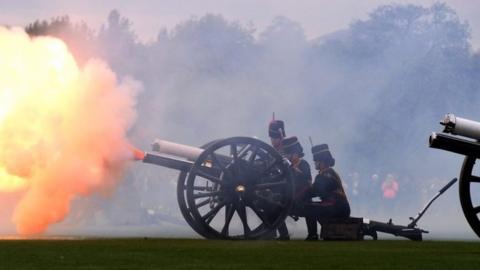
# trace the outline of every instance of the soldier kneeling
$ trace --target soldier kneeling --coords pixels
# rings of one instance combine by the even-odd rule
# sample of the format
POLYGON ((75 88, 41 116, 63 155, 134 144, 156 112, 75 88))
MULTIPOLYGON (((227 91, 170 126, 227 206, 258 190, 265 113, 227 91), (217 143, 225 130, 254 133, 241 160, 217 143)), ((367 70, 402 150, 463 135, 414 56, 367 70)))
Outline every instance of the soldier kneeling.
POLYGON ((294 180, 295 189, 294 200, 294 204, 290 214, 294 216, 300 216, 305 217, 307 227, 308 235, 305 240, 316 240, 318 239, 316 219, 305 213, 305 206, 311 203, 309 192, 311 188, 312 180, 310 168, 309 164, 303 158, 304 154, 303 149, 296 136, 283 139, 282 144, 285 157, 291 162, 292 176, 294 180))
POLYGON ((332 168, 335 164, 335 161, 330 152, 327 144, 312 146, 312 151, 315 167, 318 171, 318 175, 316 176, 310 192, 311 197, 320 197, 321 201, 309 204, 305 207, 306 215, 314 218, 321 223, 321 219, 332 218, 344 218, 350 216, 350 206, 340 178, 336 171, 332 168))

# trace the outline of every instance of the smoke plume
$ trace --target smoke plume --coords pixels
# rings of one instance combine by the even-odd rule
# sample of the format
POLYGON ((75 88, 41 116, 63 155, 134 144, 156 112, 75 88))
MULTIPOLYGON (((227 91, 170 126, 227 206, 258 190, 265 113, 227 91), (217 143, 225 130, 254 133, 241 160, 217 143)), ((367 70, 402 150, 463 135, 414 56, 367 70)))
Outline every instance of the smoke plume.
POLYGON ((97 59, 90 60, 80 68, 62 40, 49 37, 39 37, 31 39, 21 28, 0 28, 0 149, 0 193, 15 192, 19 198, 13 214, 13 220, 19 233, 24 234, 34 234, 44 232, 50 224, 63 220, 69 211, 71 201, 78 196, 85 196, 95 192, 106 193, 115 185, 128 160, 132 158, 126 136, 127 131, 134 121, 135 113, 135 95, 140 86, 129 78, 120 82, 105 62, 97 59))

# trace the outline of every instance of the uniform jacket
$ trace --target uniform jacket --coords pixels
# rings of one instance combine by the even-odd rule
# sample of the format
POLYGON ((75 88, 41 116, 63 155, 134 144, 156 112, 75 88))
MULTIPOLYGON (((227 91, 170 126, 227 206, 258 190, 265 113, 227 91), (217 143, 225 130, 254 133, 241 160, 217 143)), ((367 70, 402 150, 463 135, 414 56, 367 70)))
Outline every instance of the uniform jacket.
POLYGON ((311 174, 310 165, 305 160, 301 159, 297 169, 292 167, 292 175, 294 180, 295 186, 295 195, 294 199, 297 201, 306 201, 310 199, 310 196, 308 196, 308 192, 311 187, 312 183, 312 178, 311 174))
POLYGON ((343 204, 349 205, 345 192, 343 188, 341 180, 339 176, 336 171, 332 168, 328 168, 318 173, 316 177, 311 191, 311 197, 320 197, 322 201, 321 204, 326 205, 339 205, 343 204))

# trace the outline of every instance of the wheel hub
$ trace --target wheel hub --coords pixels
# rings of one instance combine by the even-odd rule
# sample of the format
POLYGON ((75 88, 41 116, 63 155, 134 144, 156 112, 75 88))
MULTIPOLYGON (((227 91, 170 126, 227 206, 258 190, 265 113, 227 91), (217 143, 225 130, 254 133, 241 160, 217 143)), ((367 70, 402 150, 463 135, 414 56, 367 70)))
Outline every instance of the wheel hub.
POLYGON ((235 191, 239 194, 243 194, 245 191, 245 186, 241 185, 238 185, 235 189, 235 191))

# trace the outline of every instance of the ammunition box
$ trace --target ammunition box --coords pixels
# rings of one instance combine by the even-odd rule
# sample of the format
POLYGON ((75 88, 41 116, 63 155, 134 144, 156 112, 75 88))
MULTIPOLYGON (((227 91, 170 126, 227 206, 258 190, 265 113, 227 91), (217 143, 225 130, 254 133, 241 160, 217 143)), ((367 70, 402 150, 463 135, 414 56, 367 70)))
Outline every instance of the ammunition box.
POLYGON ((324 240, 363 240, 363 218, 358 218, 348 217, 350 218, 345 218, 325 219, 321 221, 321 232, 320 237, 324 240))

